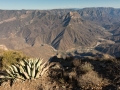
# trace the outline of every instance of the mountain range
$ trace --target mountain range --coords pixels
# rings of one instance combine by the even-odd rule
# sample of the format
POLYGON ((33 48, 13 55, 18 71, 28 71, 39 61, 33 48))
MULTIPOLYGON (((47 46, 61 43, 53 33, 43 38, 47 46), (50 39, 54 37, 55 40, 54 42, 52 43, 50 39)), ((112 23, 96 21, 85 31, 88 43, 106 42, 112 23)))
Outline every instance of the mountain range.
POLYGON ((88 48, 88 47, 103 53, 107 53, 114 56, 119 57, 120 47, 120 9, 110 8, 105 8, 101 7, 99 8, 93 8, 73 9, 64 9, 44 10, 0 10, 0 45, 2 45, 8 48, 8 49, 19 50, 26 52, 25 50, 29 48, 28 52, 32 54, 33 54, 33 52, 39 53, 40 47, 43 47, 47 45, 54 50, 65 51, 69 50, 73 48, 78 49, 79 47, 83 47, 88 48), (34 49, 31 53, 31 48, 35 48, 34 49))

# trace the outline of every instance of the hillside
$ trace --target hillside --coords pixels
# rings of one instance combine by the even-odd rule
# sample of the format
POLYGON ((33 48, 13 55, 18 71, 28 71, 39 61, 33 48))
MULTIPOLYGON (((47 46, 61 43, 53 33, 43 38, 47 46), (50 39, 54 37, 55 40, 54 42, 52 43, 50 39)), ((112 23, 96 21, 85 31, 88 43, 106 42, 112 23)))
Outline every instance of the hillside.
MULTIPOLYGON (((61 50, 65 51, 74 48, 83 47, 83 46, 87 48, 90 47, 105 47, 106 49, 106 53, 117 56, 113 53, 119 53, 120 49, 116 46, 119 44, 119 38, 120 40, 119 33, 119 26, 120 18, 119 20, 120 13, 120 9, 108 8, 85 8, 83 9, 64 9, 44 10, 0 10, 0 45, 5 45, 8 49, 21 50, 25 49, 26 48, 34 48, 34 51, 37 51, 36 47, 38 47, 44 44, 51 46, 57 50, 61 50), (114 43, 108 43, 110 39, 110 42, 116 42, 114 43), (115 48, 118 48, 117 52, 116 52, 115 48), (112 46, 113 48, 112 53, 111 51, 112 46), (109 48, 106 47, 110 46, 109 47, 109 48), (104 42, 107 41, 106 43, 104 42)), ((103 49, 98 51, 103 52, 103 49)))
MULTIPOLYGON (((120 76, 119 78, 120 72, 119 67, 120 63, 119 59, 111 58, 92 58, 94 59, 87 58, 67 57, 66 59, 62 58, 59 58, 56 56, 50 58, 47 63, 42 64, 39 66, 43 69, 40 70, 44 73, 42 75, 40 74, 39 78, 26 79, 26 77, 24 80, 20 78, 17 77, 12 79, 6 77, 6 79, 2 78, 4 74, 5 75, 6 75, 5 72, 1 72, 0 75, 0 89, 3 90, 24 90, 111 90, 109 89, 115 90, 119 90, 120 80, 120 76), (44 65, 44 67, 40 66, 43 65, 44 65)), ((25 75, 23 74, 25 73, 21 74, 18 72, 15 73, 18 75, 25 75)), ((25 70, 28 68, 24 68, 25 70)), ((26 74, 28 74, 26 70, 26 74)), ((14 63, 13 67, 15 65, 14 63)), ((35 58, 34 60, 36 60, 35 58)))

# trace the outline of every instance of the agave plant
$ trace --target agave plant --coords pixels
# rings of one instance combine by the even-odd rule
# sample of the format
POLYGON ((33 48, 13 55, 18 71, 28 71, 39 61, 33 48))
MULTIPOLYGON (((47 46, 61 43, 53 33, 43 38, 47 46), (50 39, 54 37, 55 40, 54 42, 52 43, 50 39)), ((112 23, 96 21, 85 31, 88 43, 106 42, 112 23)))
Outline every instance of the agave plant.
POLYGON ((26 79, 34 79, 38 78, 44 74, 44 70, 43 70, 46 64, 47 63, 43 63, 43 59, 30 59, 26 60, 20 61, 20 63, 9 66, 8 67, 6 70, 6 71, 8 74, 9 75, 4 77, 6 78, 19 79, 25 80, 26 79))

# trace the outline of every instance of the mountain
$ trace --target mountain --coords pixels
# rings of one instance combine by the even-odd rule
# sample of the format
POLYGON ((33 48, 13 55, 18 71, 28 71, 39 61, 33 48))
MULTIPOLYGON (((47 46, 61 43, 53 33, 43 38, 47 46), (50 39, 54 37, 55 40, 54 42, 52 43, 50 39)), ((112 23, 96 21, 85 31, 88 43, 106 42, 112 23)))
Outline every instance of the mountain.
POLYGON ((9 49, 20 50, 24 51, 28 48, 27 52, 31 52, 31 50, 40 52, 39 51, 39 50, 44 51, 40 49, 41 46, 46 45, 53 49, 66 51, 67 50, 74 48, 82 47, 95 49, 101 52, 106 53, 113 55, 115 53, 119 53, 120 51, 118 45, 119 47, 120 39, 120 26, 119 28, 120 22, 120 9, 109 8, 105 8, 99 7, 101 8, 93 8, 73 9, 64 9, 44 10, 0 10, 0 45, 3 45, 9 49), (101 49, 99 48, 104 48, 105 50, 101 49), (34 48, 35 49, 30 49, 30 48, 34 48))
POLYGON ((119 19, 120 15, 120 9, 110 8, 112 7, 107 8, 101 7, 97 7, 99 8, 85 8, 78 10, 79 14, 83 17, 82 18, 86 19, 90 21, 94 21, 93 22, 98 24, 101 25, 106 25, 113 24, 115 22, 120 22, 120 17, 119 19))
POLYGON ((101 27, 97 25, 93 24, 92 23, 85 20, 81 18, 79 14, 77 13, 79 12, 71 12, 67 14, 64 20, 66 28, 65 29, 62 40, 60 41, 59 48, 65 49, 68 48, 68 49, 73 48, 80 46, 92 46, 96 44, 97 40, 99 37, 103 37, 109 35, 108 33, 104 33, 106 32, 105 29, 104 29, 101 27))
POLYGON ((113 34, 105 39, 110 40, 116 42, 113 44, 103 44, 98 46, 97 49, 98 50, 102 52, 110 54, 114 56, 119 57, 120 55, 120 22, 116 22, 118 23, 114 23, 110 25, 107 25, 105 26, 108 31, 112 33, 113 34))
POLYGON ((1 42, 7 41, 3 44, 6 44, 7 47, 14 49, 21 49, 30 46, 35 46, 43 44, 48 44, 52 46, 56 49, 66 50, 77 46, 81 46, 85 45, 86 46, 90 45, 94 45, 97 39, 97 37, 104 36, 106 36, 105 31, 102 27, 95 25, 85 20, 83 20, 77 12, 71 12, 67 13, 67 10, 65 14, 59 14, 59 12, 58 11, 56 15, 55 11, 14 11, 4 11, 0 13, 2 14, 3 12, 6 16, 7 13, 11 13, 7 16, 9 17, 1 17, 6 19, 0 21, 0 28, 1 34, 0 32, 1 42), (55 12, 53 13, 51 12, 55 12), (12 47, 13 46, 15 47, 12 47))
POLYGON ((81 17, 86 20, 87 19, 89 21, 101 26, 107 30, 107 31, 111 33, 111 35, 103 39, 109 40, 114 42, 116 43, 103 43, 99 45, 97 46, 99 47, 96 47, 97 50, 101 52, 110 54, 114 56, 118 57, 120 56, 119 52, 120 54, 120 46, 119 48, 120 42, 120 17, 119 19, 120 15, 120 9, 110 8, 106 8, 101 7, 97 8, 86 8, 79 10, 78 11, 81 17))

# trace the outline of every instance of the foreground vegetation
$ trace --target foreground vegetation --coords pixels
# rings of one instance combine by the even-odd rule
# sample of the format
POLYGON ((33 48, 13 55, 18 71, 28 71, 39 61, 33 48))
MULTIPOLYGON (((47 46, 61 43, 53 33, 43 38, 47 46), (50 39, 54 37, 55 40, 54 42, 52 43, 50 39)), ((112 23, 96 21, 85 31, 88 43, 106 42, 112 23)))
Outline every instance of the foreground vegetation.
POLYGON ((22 60, 30 58, 28 57, 21 52, 10 50, 12 51, 8 51, 0 50, 0 63, 1 61, 0 66, 1 71, 3 69, 4 71, 5 67, 6 69, 8 65, 9 66, 16 63, 20 62, 22 60))
MULTIPOLYGON (((13 53, 13 51, 9 51, 11 52, 5 52, 1 55, 2 57, 2 62, 6 58, 7 60, 11 60, 10 62, 8 61, 7 64, 2 64, 3 66, 1 67, 8 67, 5 69, 3 69, 5 73, 6 73, 1 81, 2 82, 0 87, 1 89, 3 84, 6 80, 7 82, 10 80, 15 80, 19 82, 18 79, 23 81, 27 84, 28 82, 26 81, 29 80, 32 82, 30 83, 34 82, 33 80, 37 81, 36 82, 40 81, 39 82, 38 84, 34 83, 34 85, 37 85, 37 88, 34 90, 107 90, 111 89, 114 90, 119 89, 120 81, 120 63, 119 59, 115 59, 107 58, 108 59, 102 58, 91 58, 93 59, 87 58, 69 57, 63 58, 59 58, 56 56, 52 57, 47 63, 42 62, 42 60, 40 59, 27 59, 23 56, 17 52, 13 53)), ((18 88, 16 84, 17 83, 12 82, 12 87, 14 87, 18 88)), ((27 89, 27 85, 24 87, 24 89, 26 87, 26 89, 24 90, 28 90, 27 89)), ((24 86, 22 85, 18 87, 23 87, 24 86)), ((14 90, 16 89, 11 89, 14 90)))
POLYGON ((26 59, 22 60, 17 64, 14 64, 10 66, 9 65, 7 70, 6 68, 6 71, 8 75, 2 78, 9 78, 15 80, 16 79, 20 79, 24 80, 29 79, 34 79, 39 78, 40 74, 41 76, 43 72, 42 71, 43 68, 45 64, 42 64, 42 59, 31 59, 25 60, 26 59))

